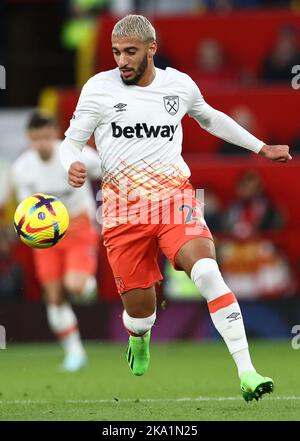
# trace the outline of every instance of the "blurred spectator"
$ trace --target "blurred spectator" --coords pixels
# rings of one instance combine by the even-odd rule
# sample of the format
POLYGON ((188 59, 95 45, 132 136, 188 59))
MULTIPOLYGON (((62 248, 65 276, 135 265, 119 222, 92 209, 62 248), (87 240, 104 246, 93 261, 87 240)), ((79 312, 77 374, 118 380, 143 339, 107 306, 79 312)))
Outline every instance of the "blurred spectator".
POLYGON ((277 7, 290 7, 296 1, 290 0, 259 0, 259 3, 261 7, 268 7, 272 8, 277 7))
MULTIPOLYGON (((6 51, 5 42, 8 38, 5 38, 7 31, 7 26, 9 26, 7 18, 5 14, 5 9, 4 2, 0 2, 0 64, 2 67, 7 66, 7 55, 6 51)), ((3 79, 3 72, 0 71, 1 78, 0 79, 0 107, 4 106, 5 105, 5 101, 6 95, 3 91, 2 87, 6 87, 6 82, 4 77, 3 79)))
POLYGON ((288 296, 295 293, 296 284, 287 259, 276 247, 271 241, 262 239, 253 239, 242 242, 238 242, 231 240, 223 240, 218 247, 218 255, 220 267, 225 280, 239 299, 243 298, 252 299, 263 297, 288 296))
POLYGON ((299 134, 294 140, 292 143, 291 153, 292 155, 295 154, 299 154, 300 152, 300 132, 299 134))
POLYGON ((6 229, 0 228, 0 303, 9 302, 21 299, 22 294, 23 278, 22 269, 20 265, 15 261, 15 257, 13 252, 14 246, 13 240, 8 230, 6 229))
POLYGON ((270 7, 278 7, 283 6, 289 7, 293 3, 292 0, 203 0, 202 3, 206 5, 210 9, 221 12, 228 12, 233 9, 242 8, 247 8, 270 7))
POLYGON ((156 31, 156 39, 158 47, 158 49, 155 55, 155 66, 159 68, 164 70, 168 67, 171 67, 176 68, 176 67, 167 54, 165 49, 164 46, 164 42, 161 37, 159 33, 156 31))
POLYGON ((117 16, 121 16, 132 13, 134 10, 134 0, 110 0, 109 5, 110 11, 112 14, 117 16))
POLYGON ((169 261, 166 258, 163 267, 163 291, 164 297, 174 300, 201 300, 202 298, 200 294, 198 289, 194 283, 187 275, 184 271, 175 270, 169 261))
POLYGON ((132 13, 145 14, 164 14, 166 13, 171 14, 175 14, 195 12, 199 6, 202 7, 202 0, 135 0, 110 0, 110 9, 113 14, 120 16, 132 13))
POLYGON ((283 219, 282 215, 265 193, 260 175, 255 172, 249 171, 242 175, 237 184, 236 191, 236 197, 225 215, 224 230, 232 237, 221 241, 218 250, 220 266, 225 279, 239 298, 252 298, 264 296, 288 295, 294 293, 295 285, 288 261, 270 240, 260 237, 258 233, 279 229, 283 226, 283 219))
MULTIPOLYGON (((259 127, 255 116, 249 108, 245 106, 237 106, 232 110, 230 115, 237 123, 255 136, 261 139, 262 137, 261 129, 259 127)), ((226 155, 247 155, 252 153, 252 152, 244 148, 236 146, 228 142, 223 141, 220 146, 219 153, 226 155)))
POLYGON ((252 8, 259 7, 261 4, 261 0, 203 0, 203 4, 205 4, 208 9, 211 9, 217 12, 223 13, 230 12, 234 9, 239 8, 252 8))
POLYGON ((203 2, 208 9, 211 10, 215 10, 213 11, 224 13, 232 11, 233 7, 233 0, 204 0, 203 2))
POLYGON ((283 227, 283 218, 280 212, 268 197, 265 192, 262 180, 258 173, 251 171, 247 171, 240 178, 237 184, 236 191, 236 198, 229 207, 224 217, 224 229, 234 237, 241 239, 247 239, 256 236, 256 234, 262 231, 277 229, 283 227))
POLYGON ((205 39, 199 42, 196 53, 195 69, 189 72, 196 83, 202 88, 228 85, 237 80, 237 72, 233 65, 230 63, 218 41, 213 39, 205 39))
POLYGON ((90 35, 94 28, 98 13, 106 9, 108 0, 69 0, 68 3, 69 19, 64 23, 62 31, 62 42, 64 47, 70 50, 76 49, 85 42, 89 40, 90 35))
POLYGON ((135 12, 137 13, 154 14, 162 14, 166 13, 173 14, 197 12, 201 12, 208 9, 223 13, 229 12, 235 8, 246 8, 259 6, 260 2, 259 0, 110 0, 110 9, 113 14, 118 15, 123 15, 135 12))
POLYGON ((294 65, 300 65, 300 49, 297 41, 298 37, 297 29, 291 25, 284 25, 279 31, 274 49, 273 49, 264 62, 262 72, 262 79, 269 82, 290 82, 292 78, 291 70, 294 65))
POLYGON ((221 217, 222 219, 221 203, 219 198, 217 194, 213 189, 208 186, 204 185, 205 190, 204 193, 204 217, 208 226, 213 233, 220 231, 221 227, 221 217))
POLYGON ((61 31, 61 46, 65 49, 64 58, 69 68, 71 73, 68 80, 68 83, 76 84, 80 88, 94 72, 94 47, 98 16, 102 12, 106 10, 108 0, 67 0, 67 18, 63 24, 61 31))
POLYGON ((159 68, 164 70, 168 67, 175 67, 174 65, 161 49, 158 46, 158 50, 155 56, 155 66, 159 68))

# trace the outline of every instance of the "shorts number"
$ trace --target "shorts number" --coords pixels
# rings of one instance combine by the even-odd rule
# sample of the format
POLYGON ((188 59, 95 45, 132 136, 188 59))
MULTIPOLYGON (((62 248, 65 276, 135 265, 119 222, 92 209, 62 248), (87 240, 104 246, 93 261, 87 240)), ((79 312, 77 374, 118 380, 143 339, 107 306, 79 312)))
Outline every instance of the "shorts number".
POLYGON ((184 222, 186 224, 196 221, 197 222, 199 222, 199 218, 196 216, 195 215, 195 208, 194 208, 191 206, 186 204, 179 206, 179 211, 183 212, 186 208, 187 213, 184 222))

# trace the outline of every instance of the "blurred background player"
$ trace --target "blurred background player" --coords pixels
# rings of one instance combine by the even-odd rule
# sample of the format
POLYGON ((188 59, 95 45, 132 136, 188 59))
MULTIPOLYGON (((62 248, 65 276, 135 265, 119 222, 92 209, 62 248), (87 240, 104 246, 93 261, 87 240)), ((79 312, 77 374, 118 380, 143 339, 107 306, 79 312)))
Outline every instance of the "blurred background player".
MULTIPOLYGON (((33 249, 34 257, 38 278, 43 289, 47 307, 47 315, 49 326, 63 347, 65 355, 62 368, 67 371, 75 371, 86 365, 86 355, 80 337, 77 319, 70 304, 67 299, 67 293, 86 300, 95 294, 97 287, 95 275, 96 270, 98 241, 97 233, 91 221, 95 216, 95 203, 91 186, 89 181, 79 189, 74 189, 67 184, 66 173, 61 165, 58 152, 60 141, 55 120, 47 115, 35 111, 28 120, 27 131, 30 147, 14 163, 12 167, 12 182, 19 202, 25 198, 35 193, 53 194, 61 199, 65 205, 70 215, 70 227, 63 241, 50 249, 33 249)), ((101 163, 98 155, 91 147, 85 146, 82 153, 87 167, 88 177, 92 179, 99 178, 101 163)))

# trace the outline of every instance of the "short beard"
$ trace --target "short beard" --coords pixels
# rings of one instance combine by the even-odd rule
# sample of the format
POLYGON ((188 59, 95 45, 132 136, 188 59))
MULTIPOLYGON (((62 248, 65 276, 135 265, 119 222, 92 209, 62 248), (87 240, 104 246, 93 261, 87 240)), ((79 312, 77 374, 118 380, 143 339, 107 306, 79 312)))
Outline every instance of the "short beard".
POLYGON ((147 55, 145 55, 145 56, 137 70, 135 77, 131 79, 124 79, 121 75, 121 78, 124 84, 129 85, 133 85, 137 84, 144 74, 148 66, 148 62, 147 55))
POLYGON ((39 155, 41 160, 44 161, 48 161, 52 156, 53 152, 51 150, 50 152, 46 151, 47 152, 38 152, 39 155))

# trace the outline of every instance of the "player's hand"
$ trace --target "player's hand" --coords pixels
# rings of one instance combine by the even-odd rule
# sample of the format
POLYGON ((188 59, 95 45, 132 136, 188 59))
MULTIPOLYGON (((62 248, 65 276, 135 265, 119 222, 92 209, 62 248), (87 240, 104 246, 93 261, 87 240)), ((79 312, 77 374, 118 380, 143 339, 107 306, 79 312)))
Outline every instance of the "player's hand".
POLYGON ((71 186, 76 188, 80 187, 85 183, 87 174, 86 167, 82 162, 77 161, 73 163, 72 163, 69 169, 68 174, 68 182, 71 186))
POLYGON ((260 155, 275 162, 281 162, 285 163, 292 159, 292 157, 289 153, 289 146, 287 145, 264 145, 260 151, 259 152, 260 155))

